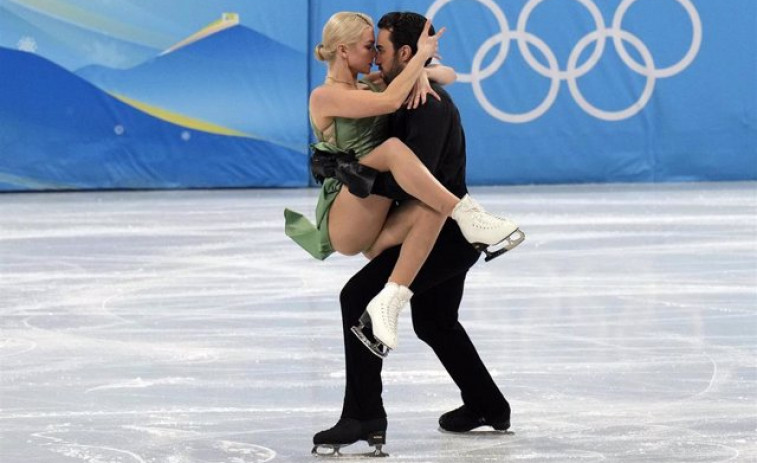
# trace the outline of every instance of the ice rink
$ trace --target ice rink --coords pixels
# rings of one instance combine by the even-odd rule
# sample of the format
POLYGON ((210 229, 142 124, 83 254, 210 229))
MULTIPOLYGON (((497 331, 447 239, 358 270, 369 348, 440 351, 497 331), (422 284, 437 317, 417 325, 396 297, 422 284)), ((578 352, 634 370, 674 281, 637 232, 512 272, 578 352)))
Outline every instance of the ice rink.
MULTIPOLYGON (((5 463, 216 463, 311 462, 311 435, 334 424, 340 413, 344 379, 342 345, 337 297, 342 285, 364 262, 362 258, 335 256, 324 262, 314 261, 283 234, 283 207, 312 213, 318 191, 306 190, 256 190, 0 194, 0 462, 5 463)), ((513 409, 511 434, 452 435, 438 431, 438 415, 461 404, 457 390, 431 351, 414 336, 407 311, 400 320, 400 346, 384 364, 388 462, 757 462, 757 183, 709 183, 699 184, 546 186, 473 188, 476 198, 491 211, 508 213, 525 229, 527 241, 513 252, 486 264, 481 260, 470 273, 460 317, 513 409)), ((345 451, 367 451, 364 442, 345 451)))

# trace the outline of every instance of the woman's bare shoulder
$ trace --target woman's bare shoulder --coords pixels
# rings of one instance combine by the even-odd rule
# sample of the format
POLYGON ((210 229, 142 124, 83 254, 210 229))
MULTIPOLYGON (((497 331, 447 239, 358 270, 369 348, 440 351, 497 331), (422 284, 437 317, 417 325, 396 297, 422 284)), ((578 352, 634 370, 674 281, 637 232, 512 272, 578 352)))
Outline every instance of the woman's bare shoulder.
POLYGON ((339 90, 333 86, 323 84, 313 89, 310 94, 310 104, 318 104, 325 99, 330 99, 334 98, 335 92, 338 92, 339 90))

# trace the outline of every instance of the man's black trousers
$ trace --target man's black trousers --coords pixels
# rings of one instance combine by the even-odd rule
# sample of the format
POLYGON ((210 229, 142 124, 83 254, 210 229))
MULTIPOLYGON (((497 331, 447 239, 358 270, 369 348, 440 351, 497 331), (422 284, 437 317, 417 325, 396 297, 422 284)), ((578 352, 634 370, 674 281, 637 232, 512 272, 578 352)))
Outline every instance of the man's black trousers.
MULTIPOLYGON (((495 384, 463 327, 458 321, 458 312, 467 272, 481 255, 463 237, 455 223, 448 220, 427 260, 410 288, 415 292, 411 301, 413 326, 417 336, 431 347, 461 391, 464 404, 482 416, 497 416, 509 410, 509 405, 495 384)), ((346 370, 346 387, 342 416, 364 420, 386 416, 381 397, 382 387, 381 376, 382 360, 370 353, 349 329, 355 325, 371 299, 383 288, 397 260, 400 247, 387 249, 352 277, 343 289, 340 296, 345 346, 346 370)))

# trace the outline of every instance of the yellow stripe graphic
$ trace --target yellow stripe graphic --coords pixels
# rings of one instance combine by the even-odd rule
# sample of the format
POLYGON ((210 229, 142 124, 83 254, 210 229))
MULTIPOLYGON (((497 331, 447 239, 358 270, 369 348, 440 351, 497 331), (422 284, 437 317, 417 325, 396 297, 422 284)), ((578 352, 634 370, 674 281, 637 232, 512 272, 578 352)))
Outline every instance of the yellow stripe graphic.
POLYGON ((108 93, 124 103, 153 116, 159 119, 184 127, 200 131, 216 134, 252 138, 256 138, 251 135, 202 120, 197 119, 142 102, 119 94, 108 93))

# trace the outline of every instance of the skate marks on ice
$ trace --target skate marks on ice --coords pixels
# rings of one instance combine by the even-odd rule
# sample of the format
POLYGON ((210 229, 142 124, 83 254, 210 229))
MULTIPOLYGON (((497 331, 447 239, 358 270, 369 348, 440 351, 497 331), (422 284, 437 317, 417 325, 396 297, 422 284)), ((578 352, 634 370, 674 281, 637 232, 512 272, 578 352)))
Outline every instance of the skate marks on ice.
MULTIPOLYGON (((132 192, 3 195, 0 207, 0 460, 4 463, 196 463, 311 462, 312 435, 340 415, 344 377, 338 294, 343 284, 364 263, 360 258, 332 257, 325 264, 313 261, 281 233, 283 207, 311 210, 318 194, 316 190, 132 192)), ((513 435, 454 435, 437 431, 438 415, 460 405, 457 390, 428 348, 415 338, 408 312, 400 320, 400 346, 384 365, 385 402, 390 420, 385 449, 392 461, 455 463, 507 461, 716 463, 752 461, 757 457, 755 404, 757 372, 754 367, 756 314, 757 184, 601 185, 477 189, 476 196, 492 210, 507 210, 529 235, 514 253, 475 266, 468 276, 461 319, 513 408, 513 435)), ((353 450, 370 450, 362 441, 353 450)))
POLYGON ((626 425, 609 426, 604 422, 595 424, 578 416, 582 424, 548 421, 530 420, 513 433, 504 435, 491 432, 458 434, 440 431, 441 443, 435 439, 427 443, 420 443, 415 447, 395 448, 393 455, 400 455, 412 460, 427 458, 431 461, 450 462, 506 461, 557 462, 569 461, 590 462, 625 461, 647 461, 714 462, 721 463, 742 461, 740 451, 731 445, 705 442, 710 440, 706 434, 692 430, 686 430, 676 426, 659 426, 644 424, 636 426, 626 425))
POLYGON ((124 382, 93 387, 85 390, 85 393, 111 389, 142 389, 154 386, 169 385, 191 385, 197 382, 196 378, 183 378, 179 377, 161 378, 150 380, 144 380, 139 377, 138 378, 124 382))
MULTIPOLYGON (((49 429, 43 432, 32 434, 32 437, 42 440, 41 447, 45 448, 50 451, 72 459, 79 460, 89 463, 93 463, 101 461, 116 462, 124 462, 147 463, 147 461, 132 451, 105 446, 84 444, 67 440, 67 431, 58 429, 54 426, 48 426, 49 429)), ((80 433, 76 437, 81 438, 80 433)))
POLYGON ((95 430, 69 424, 62 425, 48 425, 44 431, 32 434, 30 442, 34 442, 47 451, 87 463, 184 463, 207 462, 252 463, 266 463, 274 460, 277 455, 275 451, 261 445, 224 439, 214 439, 198 431, 190 431, 167 427, 126 425, 111 429, 99 429, 95 430))
POLYGON ((5 338, 0 340, 0 360, 6 358, 14 356, 22 355, 33 350, 37 347, 37 343, 26 339, 16 338, 5 338))

